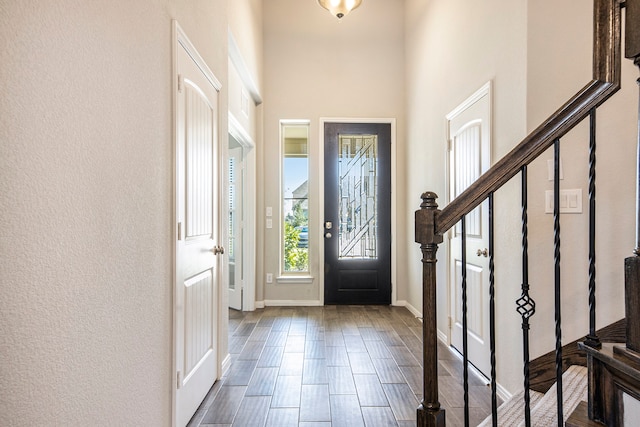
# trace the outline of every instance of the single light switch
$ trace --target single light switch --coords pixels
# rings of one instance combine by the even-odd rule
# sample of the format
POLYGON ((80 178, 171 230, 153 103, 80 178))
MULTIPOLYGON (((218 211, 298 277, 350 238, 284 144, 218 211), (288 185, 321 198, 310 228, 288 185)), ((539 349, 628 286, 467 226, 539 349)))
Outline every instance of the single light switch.
POLYGON ((266 207, 266 215, 267 217, 271 217, 273 212, 271 206, 267 206, 269 207, 266 207))
POLYGON ((271 229, 273 226, 272 222, 272 218, 267 218, 266 221, 266 227, 267 229, 271 229))

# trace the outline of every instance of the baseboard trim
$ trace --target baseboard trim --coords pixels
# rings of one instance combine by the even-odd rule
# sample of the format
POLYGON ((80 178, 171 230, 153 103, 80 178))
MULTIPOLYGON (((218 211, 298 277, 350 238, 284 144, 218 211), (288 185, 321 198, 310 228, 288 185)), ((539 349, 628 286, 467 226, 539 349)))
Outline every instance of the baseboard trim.
POLYGON ((220 378, 225 377, 228 372, 231 365, 231 359, 230 354, 227 354, 223 361, 222 362, 220 378))
POLYGON ((263 300, 264 307, 269 306, 322 306, 323 304, 318 300, 263 300))
POLYGON ((449 346, 448 337, 442 330, 438 329, 437 332, 438 339, 444 344, 444 345, 449 346))
MULTIPOLYGON (((496 385, 496 393, 498 397, 502 399, 503 403, 510 399, 514 395, 498 383, 496 385)), ((468 365, 470 371, 471 371, 481 378, 483 378, 490 382, 490 379, 488 378, 476 368, 471 364, 468 365)), ((442 331, 438 330, 438 337, 443 344, 448 347, 449 346, 447 337, 442 331)), ((458 352, 454 350, 453 352, 462 362, 463 358, 462 355, 458 352)))
POLYGON ((422 321, 422 313, 417 309, 405 300, 397 300, 395 304, 393 305, 405 307, 408 311, 409 311, 417 318, 422 321))
POLYGON ((263 309, 265 306, 265 302, 263 301, 255 301, 255 308, 258 309, 263 309))

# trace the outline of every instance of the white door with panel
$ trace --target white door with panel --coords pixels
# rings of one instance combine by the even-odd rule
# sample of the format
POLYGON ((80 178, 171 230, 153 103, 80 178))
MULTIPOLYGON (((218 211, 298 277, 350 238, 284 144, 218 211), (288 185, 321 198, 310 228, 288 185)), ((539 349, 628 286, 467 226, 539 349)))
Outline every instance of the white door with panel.
POLYGON ((221 86, 176 25, 177 40, 176 51, 177 80, 176 105, 176 148, 175 157, 176 197, 175 292, 174 310, 176 378, 175 401, 175 420, 177 427, 186 425, 218 377, 218 326, 220 269, 223 251, 218 239, 220 232, 219 221, 220 193, 218 188, 219 158, 217 121, 218 117, 218 91, 221 86))
MULTIPOLYGON (((489 83, 447 115, 449 146, 449 197, 451 201, 459 195, 490 167, 491 127, 491 87, 489 83)), ((468 356, 471 363, 488 377, 490 373, 489 309, 488 211, 488 202, 486 201, 466 216, 465 224, 466 240, 467 325, 468 356)), ((451 344, 462 353, 463 347, 462 260, 462 225, 460 221, 450 232, 449 269, 451 344)))

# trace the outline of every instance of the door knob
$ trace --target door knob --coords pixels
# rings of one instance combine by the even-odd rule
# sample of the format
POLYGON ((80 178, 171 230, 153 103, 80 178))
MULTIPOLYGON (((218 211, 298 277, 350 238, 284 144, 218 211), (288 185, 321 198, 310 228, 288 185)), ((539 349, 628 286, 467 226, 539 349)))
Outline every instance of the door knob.
POLYGON ((477 250, 477 256, 481 256, 488 257, 488 249, 486 248, 482 250, 480 249, 477 250))
POLYGON ((220 254, 224 254, 224 247, 220 246, 214 246, 212 249, 213 254, 216 255, 220 254))
POLYGON ((333 235, 329 232, 328 232, 326 233, 325 234, 325 238, 331 238, 332 236, 333 235))

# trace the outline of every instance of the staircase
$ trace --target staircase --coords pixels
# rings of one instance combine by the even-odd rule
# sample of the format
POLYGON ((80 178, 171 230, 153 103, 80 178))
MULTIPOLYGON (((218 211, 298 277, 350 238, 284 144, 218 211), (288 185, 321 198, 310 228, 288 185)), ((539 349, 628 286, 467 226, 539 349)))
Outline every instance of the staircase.
MULTIPOLYGON (((637 244, 635 255, 625 260, 626 323, 624 344, 606 343, 596 330, 595 215, 596 110, 619 90, 621 77, 622 12, 625 8, 625 56, 640 67, 640 0, 594 0, 593 79, 513 149, 442 210, 438 206, 436 193, 428 192, 422 193, 422 203, 415 216, 415 241, 420 243, 423 267, 423 399, 417 410, 417 427, 445 427, 446 410, 438 400, 436 300, 436 253, 445 233, 460 221, 462 241, 466 239, 464 223, 466 215, 487 199, 489 208, 489 289, 492 413, 481 426, 560 426, 621 426, 638 425, 640 418, 640 156, 638 164, 637 217, 637 244), (587 118, 590 125, 589 152, 589 232, 585 242, 589 249, 589 318, 588 333, 581 342, 567 347, 562 344, 560 261, 560 140, 576 125, 587 118), (522 211, 522 274, 521 295, 515 304, 522 319, 523 391, 497 408, 495 332, 493 196, 502 186, 518 175, 521 183, 522 211), (541 394, 531 388, 541 372, 531 373, 536 361, 530 361, 529 342, 530 319, 535 313, 536 304, 529 294, 528 268, 527 166, 551 146, 554 153, 554 233, 555 349, 551 355, 549 379, 550 388, 541 394), (576 360, 587 367, 575 365, 576 360)), ((469 426, 468 389, 468 356, 466 349, 467 325, 467 306, 466 261, 463 253, 461 292, 462 296, 465 426, 469 426)))

